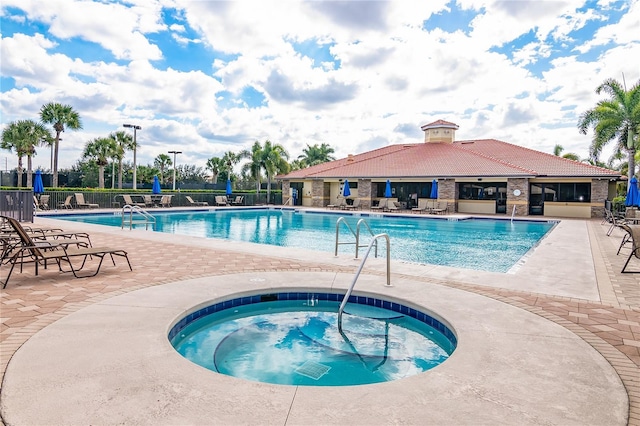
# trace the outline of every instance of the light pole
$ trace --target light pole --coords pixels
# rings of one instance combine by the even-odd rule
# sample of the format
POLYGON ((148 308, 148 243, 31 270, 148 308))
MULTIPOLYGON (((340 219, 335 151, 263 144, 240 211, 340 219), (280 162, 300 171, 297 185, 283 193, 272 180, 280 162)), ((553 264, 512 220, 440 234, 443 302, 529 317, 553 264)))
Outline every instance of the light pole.
POLYGON ((169 154, 173 154, 173 191, 175 191, 176 187, 176 155, 183 153, 180 151, 168 151, 169 154))
POLYGON ((136 140, 136 132, 137 130, 141 130, 141 126, 137 125, 127 124, 123 124, 123 127, 128 128, 133 128, 134 131, 133 144, 133 190, 137 190, 137 176, 136 155, 136 151, 137 147, 136 140))

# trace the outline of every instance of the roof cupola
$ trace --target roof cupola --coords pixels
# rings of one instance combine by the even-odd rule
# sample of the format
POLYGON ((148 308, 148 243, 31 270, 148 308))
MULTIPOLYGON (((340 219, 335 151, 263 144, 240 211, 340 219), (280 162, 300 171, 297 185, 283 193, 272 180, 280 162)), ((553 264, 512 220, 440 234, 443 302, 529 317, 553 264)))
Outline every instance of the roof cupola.
POLYGON ((442 120, 437 120, 437 121, 421 126, 421 128, 425 133, 425 143, 453 143, 455 139, 455 131, 460 127, 454 123, 453 123, 442 120))

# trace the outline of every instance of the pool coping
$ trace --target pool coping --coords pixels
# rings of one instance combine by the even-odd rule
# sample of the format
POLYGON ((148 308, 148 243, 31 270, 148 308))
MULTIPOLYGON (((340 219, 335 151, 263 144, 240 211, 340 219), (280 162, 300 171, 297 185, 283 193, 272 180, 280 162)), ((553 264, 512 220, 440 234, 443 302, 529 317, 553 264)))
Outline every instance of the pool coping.
POLYGON ((459 346, 448 361, 428 372, 397 381, 380 384, 335 388, 283 386, 249 382, 212 373, 185 360, 175 352, 166 338, 172 323, 188 310, 235 295, 285 289, 345 290, 353 275, 330 272, 257 272, 206 277, 151 287, 107 299, 70 314, 37 333, 17 351, 7 369, 2 393, 5 419, 10 424, 47 423, 51 424, 104 423, 148 424, 209 423, 215 418, 216 423, 309 424, 341 423, 366 424, 411 423, 468 424, 471 418, 477 424, 626 424, 628 399, 619 377, 608 362, 582 339, 560 326, 531 313, 479 295, 452 288, 395 276, 391 288, 384 286, 381 276, 363 275, 357 289, 358 294, 388 295, 410 306, 446 319, 459 338, 459 346), (366 400, 366 410, 357 402, 366 400), (130 350, 126 353, 118 349, 123 346, 130 350))

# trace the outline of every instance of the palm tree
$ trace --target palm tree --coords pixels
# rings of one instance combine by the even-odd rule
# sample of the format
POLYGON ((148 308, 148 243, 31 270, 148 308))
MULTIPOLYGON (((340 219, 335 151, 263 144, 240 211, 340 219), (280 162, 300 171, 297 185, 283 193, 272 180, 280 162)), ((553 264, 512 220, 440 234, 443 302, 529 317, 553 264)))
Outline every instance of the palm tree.
POLYGON ((213 157, 208 159, 206 163, 206 169, 212 171, 212 183, 215 184, 217 183, 220 172, 224 169, 225 165, 223 159, 217 157, 213 157))
POLYGON ((562 158, 564 158, 576 161, 580 161, 580 159, 578 155, 574 153, 567 153, 563 154, 561 153, 565 150, 564 149, 560 144, 556 144, 554 147, 554 155, 557 156, 562 156, 562 158))
POLYGON ((123 161, 126 151, 132 151, 134 148, 133 137, 125 131, 117 131, 111 133, 108 137, 115 141, 116 146, 116 150, 113 157, 118 161, 118 189, 122 189, 123 179, 123 161))
POLYGON ((170 156, 166 154, 160 154, 155 158, 154 162, 154 166, 159 170, 160 177, 160 181, 164 184, 164 173, 168 168, 168 167, 172 165, 172 161, 170 156))
POLYGON ((53 174, 53 178, 52 187, 58 187, 58 153, 59 149, 60 133, 64 132, 65 128, 76 130, 82 129, 81 119, 78 113, 69 105, 64 105, 57 103, 49 103, 42 106, 40 112, 40 118, 43 123, 52 125, 56 133, 54 145, 53 174))
POLYGON ((260 191, 260 179, 262 167, 262 147, 259 141, 255 141, 252 146, 251 151, 247 150, 244 150, 239 153, 240 158, 246 158, 250 160, 248 163, 244 164, 242 168, 242 172, 248 174, 255 179, 256 185, 256 196, 258 196, 260 191))
POLYGON ((114 157, 117 151, 118 147, 115 140, 110 137, 104 137, 102 138, 95 138, 86 145, 84 150, 83 157, 96 163, 99 168, 99 174, 98 187, 102 189, 104 188, 104 169, 107 164, 109 159, 114 157))
POLYGON ((3 149, 14 150, 18 156, 18 186, 22 186, 22 161, 23 157, 27 156, 27 187, 32 187, 32 158, 36 153, 36 147, 50 140, 52 136, 43 124, 32 120, 21 120, 10 123, 3 131, 2 136, 2 141, 0 147, 3 149))
POLYGON ((288 161, 289 155, 285 148, 281 145, 277 144, 273 144, 268 140, 266 140, 262 149, 263 167, 267 176, 268 185, 267 188, 267 202, 270 202, 271 180, 272 177, 279 173, 288 173, 289 169, 289 165, 288 161))
POLYGON ((640 79, 628 92, 616 79, 608 79, 595 89, 598 95, 603 92, 609 95, 609 99, 599 101, 596 106, 581 115, 578 126, 581 133, 586 134, 588 129, 594 127, 594 138, 590 148, 590 154, 592 158, 598 158, 601 151, 610 141, 615 140, 619 148, 625 149, 628 153, 629 161, 629 179, 635 175, 635 152, 638 146, 638 134, 640 130, 640 79))
POLYGON ((298 159, 303 161, 307 166, 311 166, 335 160, 335 158, 332 154, 336 151, 325 143, 320 144, 322 145, 315 144, 311 146, 307 143, 307 147, 303 149, 303 154, 298 157, 298 159))
POLYGON ((233 170, 234 166, 240 162, 242 156, 231 151, 227 151, 223 156, 223 161, 225 165, 225 171, 229 180, 232 180, 233 170))

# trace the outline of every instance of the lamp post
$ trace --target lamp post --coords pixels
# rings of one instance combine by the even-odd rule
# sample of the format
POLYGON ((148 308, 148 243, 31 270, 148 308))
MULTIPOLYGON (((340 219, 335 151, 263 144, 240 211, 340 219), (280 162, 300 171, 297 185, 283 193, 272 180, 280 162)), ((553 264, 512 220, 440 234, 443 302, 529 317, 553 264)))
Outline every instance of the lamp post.
POLYGON ((173 154, 173 191, 175 191, 176 187, 176 155, 183 153, 180 151, 168 151, 169 154, 173 154))
POLYGON ((134 133, 133 142, 133 190, 137 190, 137 176, 136 155, 136 151, 137 147, 136 140, 136 132, 137 130, 141 130, 141 126, 137 125, 127 124, 123 124, 123 127, 128 128, 133 128, 134 133))

